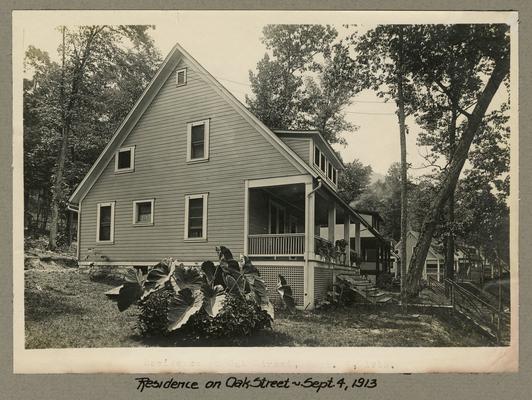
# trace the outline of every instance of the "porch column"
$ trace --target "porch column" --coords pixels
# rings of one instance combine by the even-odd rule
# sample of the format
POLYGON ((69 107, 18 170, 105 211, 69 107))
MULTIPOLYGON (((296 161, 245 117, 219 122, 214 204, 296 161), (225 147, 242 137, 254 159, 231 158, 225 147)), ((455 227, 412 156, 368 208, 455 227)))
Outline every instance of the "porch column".
POLYGON ((440 280, 440 261, 438 257, 437 259, 437 279, 439 283, 440 280))
POLYGON ((331 207, 328 210, 328 240, 334 244, 335 242, 335 235, 336 215, 336 205, 333 203, 331 207))
POLYGON ((360 258, 361 256, 361 245, 360 226, 360 221, 356 221, 355 224, 355 251, 360 258))
POLYGON ((249 184, 248 180, 245 180, 244 206, 244 255, 248 255, 248 245, 249 241, 248 237, 249 233, 249 184))
POLYGON ((314 259, 315 249, 315 243, 314 239, 315 233, 315 192, 313 192, 313 183, 311 182, 305 184, 305 241, 304 274, 304 302, 303 307, 306 309, 313 309, 314 305, 314 266, 312 260, 314 259))
POLYGON ((345 259, 345 263, 347 266, 351 266, 350 253, 350 216, 347 211, 345 211, 344 224, 344 239, 346 242, 346 249, 345 247, 346 254, 345 259))

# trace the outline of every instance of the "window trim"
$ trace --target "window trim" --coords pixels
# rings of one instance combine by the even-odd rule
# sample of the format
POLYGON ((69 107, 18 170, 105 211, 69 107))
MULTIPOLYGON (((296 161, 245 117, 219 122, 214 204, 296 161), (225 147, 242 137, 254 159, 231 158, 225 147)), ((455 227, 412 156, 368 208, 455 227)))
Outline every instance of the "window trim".
POLYGON ((207 234, 208 212, 208 193, 202 193, 200 194, 195 194, 185 195, 185 210, 184 233, 184 240, 192 242, 197 241, 207 241, 208 236, 207 234), (189 219, 189 201, 192 199, 197 199, 202 197, 203 201, 203 208, 202 231, 202 237, 188 237, 189 219))
POLYGON ((97 203, 97 210, 96 233, 96 243, 103 244, 114 244, 114 227, 115 201, 111 202, 107 202, 97 203), (100 240, 100 224, 101 226, 100 217, 100 211, 101 207, 111 206, 111 213, 110 236, 110 240, 100 240))
POLYGON ((126 147, 123 147, 119 149, 115 152, 115 174, 134 172, 135 166, 135 146, 130 146, 126 147), (119 153, 123 152, 127 152, 125 151, 130 151, 131 156, 130 157, 130 167, 128 168, 119 168, 119 153))
POLYGON ((176 85, 177 87, 184 86, 187 84, 187 68, 182 68, 177 70, 176 71, 176 85), (184 81, 183 83, 179 83, 178 79, 179 75, 182 71, 184 74, 184 81))
POLYGON ((134 200, 133 203, 133 218, 132 222, 134 226, 149 226, 154 225, 154 206, 155 198, 150 198, 152 199, 134 200), (137 205, 140 203, 151 203, 151 217, 149 222, 139 222, 138 219, 138 209, 137 205))
POLYGON ((186 159, 187 163, 192 163, 205 161, 209 161, 209 153, 210 131, 210 119, 198 120, 200 121, 189 122, 187 125, 187 154, 186 159), (196 158, 192 159, 191 156, 192 132, 192 127, 201 125, 204 125, 204 157, 200 158, 196 158))

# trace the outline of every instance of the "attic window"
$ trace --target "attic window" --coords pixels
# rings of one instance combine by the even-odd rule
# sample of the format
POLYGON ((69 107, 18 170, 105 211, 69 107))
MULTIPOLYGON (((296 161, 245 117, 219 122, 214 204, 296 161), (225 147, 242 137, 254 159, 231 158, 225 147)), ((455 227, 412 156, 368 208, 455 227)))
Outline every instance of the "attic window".
POLYGON ((332 165, 329 161, 328 166, 328 170, 327 175, 328 179, 332 181, 333 177, 333 171, 332 173, 333 169, 332 165))
POLYGON ((182 68, 184 69, 177 70, 176 75, 176 86, 182 86, 186 85, 187 81, 187 72, 186 68, 182 68))
POLYGON ((127 147, 119 149, 115 156, 115 172, 119 173, 126 172, 132 172, 134 169, 134 160, 135 146, 130 146, 132 147, 127 147))
POLYGON ((334 184, 337 185, 338 175, 338 173, 336 169, 333 169, 333 179, 332 179, 334 184))
POLYGON ((322 153, 320 157, 320 168, 325 174, 326 170, 326 158, 324 154, 322 153))

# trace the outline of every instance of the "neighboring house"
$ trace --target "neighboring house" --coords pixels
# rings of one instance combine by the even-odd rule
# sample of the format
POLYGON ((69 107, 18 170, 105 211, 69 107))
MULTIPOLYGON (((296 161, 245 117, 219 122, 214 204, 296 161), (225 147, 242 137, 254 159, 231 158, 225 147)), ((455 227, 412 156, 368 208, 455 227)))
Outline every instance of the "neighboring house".
MULTIPOLYGON (((351 224, 349 237, 350 244, 350 248, 355 250, 356 255, 361 273, 367 275, 370 280, 375 281, 378 275, 382 272, 390 272, 391 268, 391 246, 390 241, 383 237, 379 232, 381 225, 384 221, 378 212, 355 209, 356 213, 366 222, 361 225, 358 221, 351 224)), ((337 224, 335 229, 337 238, 343 234, 343 225, 337 224)), ((320 231, 322 237, 326 237, 327 227, 321 227, 320 231)))
MULTIPOLYGON (((427 254, 423 271, 423 279, 427 279, 429 276, 440 281, 444 279, 444 256, 441 247, 437 245, 435 241, 433 240, 427 254)), ((407 256, 406 265, 408 266, 410 262, 414 248, 418 240, 418 233, 413 231, 407 231, 407 247, 406 245, 407 256)), ((396 244, 395 248, 397 256, 400 257, 401 240, 396 244)), ((394 270, 399 271, 399 266, 394 270)))
MULTIPOLYGON (((492 269, 486 262, 478 250, 471 246, 455 243, 454 266, 454 270, 457 279, 468 279, 480 280, 480 278, 476 277, 481 269, 483 275, 490 272, 492 269)), ((437 243, 433 240, 429 249, 425 262, 423 273, 423 278, 426 279, 430 276, 439 281, 444 281, 445 273, 443 245, 437 243)), ((409 265, 413 250, 418 240, 419 234, 413 231, 408 231, 407 236, 407 265, 409 265)), ((395 247, 395 253, 400 257, 400 240, 395 247)))
MULTIPOLYGON (((350 243, 350 223, 360 224, 372 229, 370 224, 337 195, 338 176, 344 168, 342 162, 320 133, 315 131, 272 131, 266 127, 180 46, 176 45, 164 61, 156 75, 70 198, 70 206, 78 209, 78 257, 81 264, 147 266, 155 264, 164 257, 173 257, 186 264, 195 264, 216 257, 215 246, 223 245, 231 249, 236 258, 240 252, 249 255, 264 277, 270 291, 274 293, 278 274, 283 274, 292 287, 298 307, 312 308, 316 299, 325 296, 333 280, 332 266, 315 254, 316 241, 344 238, 350 243), (343 234, 337 238, 335 224, 344 224, 343 234), (326 238, 319 238, 322 225, 328 226, 326 238)), ((333 271, 343 271, 346 267, 335 265, 333 271)), ((345 264, 350 265, 348 248, 345 264)))

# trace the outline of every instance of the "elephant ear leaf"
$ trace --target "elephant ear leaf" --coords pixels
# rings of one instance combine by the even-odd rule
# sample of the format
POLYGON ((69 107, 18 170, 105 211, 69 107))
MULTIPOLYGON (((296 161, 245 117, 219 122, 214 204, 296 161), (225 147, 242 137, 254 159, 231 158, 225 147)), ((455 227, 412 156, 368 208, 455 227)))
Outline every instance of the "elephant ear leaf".
POLYGON ((216 266, 212 261, 206 261, 201 264, 201 269, 207 280, 207 283, 212 286, 219 285, 223 285, 224 283, 222 272, 222 268, 216 266))
POLYGON ((145 284, 144 291, 142 298, 144 298, 153 292, 165 286, 172 276, 175 270, 176 265, 176 261, 170 258, 164 259, 150 270, 147 275, 145 284))
POLYGON ((248 256, 241 256, 240 261, 242 272, 245 274, 255 274, 259 276, 260 276, 260 273, 258 269, 254 266, 248 256))
POLYGON ((226 297, 223 292, 224 290, 222 286, 218 285, 213 288, 209 286, 205 285, 202 290, 204 297, 204 303, 203 307, 207 314, 212 318, 216 317, 221 310, 224 304, 226 297))
POLYGON ((168 331, 173 331, 181 327, 188 322, 191 316, 200 310, 203 305, 203 295, 200 290, 192 291, 189 287, 180 291, 171 301, 168 307, 168 331))
POLYGON ((241 295, 245 294, 245 290, 246 282, 241 276, 234 277, 234 276, 230 274, 226 274, 225 273, 224 278, 226 289, 229 294, 236 295, 241 295))
POLYGON ((279 273, 278 277, 277 290, 279 294, 286 309, 292 312, 295 310, 295 301, 293 296, 291 287, 287 283, 286 279, 281 275, 279 273))
POLYGON ((261 304, 260 306, 262 310, 266 311, 272 320, 273 322, 274 318, 274 307, 272 303, 268 301, 269 302, 265 304, 261 304))
POLYGON ((233 259, 233 257, 232 253, 228 248, 224 246, 219 246, 221 247, 216 247, 216 251, 218 254, 219 259, 220 261, 224 260, 227 261, 233 259))
POLYGON ((118 296, 117 303, 119 311, 123 311, 130 307, 134 303, 141 298, 143 293, 144 289, 145 278, 142 273, 139 268, 139 270, 128 270, 123 284, 119 291, 118 296))
POLYGON ((176 286, 177 284, 176 292, 184 289, 199 290, 204 282, 203 278, 199 271, 197 267, 185 267, 183 264, 176 266, 173 275, 176 286))

